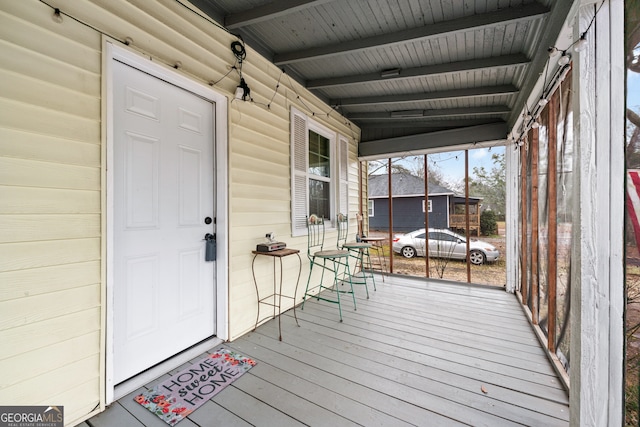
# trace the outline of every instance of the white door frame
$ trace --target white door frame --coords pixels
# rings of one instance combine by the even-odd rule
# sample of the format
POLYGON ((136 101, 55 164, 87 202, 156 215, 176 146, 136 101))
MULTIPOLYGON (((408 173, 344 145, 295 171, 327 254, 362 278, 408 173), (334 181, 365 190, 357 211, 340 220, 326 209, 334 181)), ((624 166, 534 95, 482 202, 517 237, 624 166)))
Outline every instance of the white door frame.
MULTIPOLYGON (((170 68, 154 62, 127 48, 116 45, 106 37, 103 42, 103 128, 105 137, 103 143, 103 213, 103 263, 105 274, 102 282, 106 283, 103 303, 105 352, 105 395, 106 405, 117 399, 113 375, 114 341, 113 330, 113 288, 114 232, 111 226, 114 216, 114 205, 113 194, 114 178, 111 166, 113 162, 114 133, 113 112, 113 61, 117 60, 211 101, 215 107, 214 133, 215 137, 214 151, 215 155, 215 189, 217 253, 216 272, 216 337, 221 340, 227 340, 229 328, 228 321, 228 185, 228 123, 227 119, 228 99, 205 85, 190 79, 170 68)), ((128 381, 128 389, 134 389, 151 379, 146 377, 128 381)), ((201 352, 205 349, 196 348, 195 352, 201 352)))

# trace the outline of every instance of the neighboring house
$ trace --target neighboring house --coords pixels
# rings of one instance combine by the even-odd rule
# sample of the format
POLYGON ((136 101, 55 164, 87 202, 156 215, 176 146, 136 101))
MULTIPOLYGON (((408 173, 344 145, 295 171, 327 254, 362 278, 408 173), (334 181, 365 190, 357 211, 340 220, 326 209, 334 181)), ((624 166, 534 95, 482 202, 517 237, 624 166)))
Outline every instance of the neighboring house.
MULTIPOLYGON (((408 173, 392 173, 393 225, 393 230, 398 232, 409 231, 425 227, 425 212, 424 179, 408 173)), ((454 191, 436 184, 430 183, 428 187, 428 215, 429 228, 445 228, 464 233, 466 227, 465 208, 465 196, 456 195, 454 191)), ((369 227, 373 230, 389 230, 389 199, 388 174, 369 175, 369 227)), ((479 230, 479 209, 481 198, 469 197, 470 234, 478 235, 479 230)))

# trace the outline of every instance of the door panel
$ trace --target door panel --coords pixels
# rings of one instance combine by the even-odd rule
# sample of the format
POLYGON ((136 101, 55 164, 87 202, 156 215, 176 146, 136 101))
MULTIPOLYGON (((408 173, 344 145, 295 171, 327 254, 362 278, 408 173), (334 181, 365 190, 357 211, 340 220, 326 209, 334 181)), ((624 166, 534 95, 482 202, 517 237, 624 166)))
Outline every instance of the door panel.
POLYGON ((114 217, 112 222, 114 241, 113 245, 114 347, 114 381, 119 383, 199 342, 215 334, 215 262, 205 262, 205 233, 215 233, 215 224, 205 224, 205 217, 214 217, 214 106, 211 102, 124 64, 114 61, 114 106, 113 189, 114 217))

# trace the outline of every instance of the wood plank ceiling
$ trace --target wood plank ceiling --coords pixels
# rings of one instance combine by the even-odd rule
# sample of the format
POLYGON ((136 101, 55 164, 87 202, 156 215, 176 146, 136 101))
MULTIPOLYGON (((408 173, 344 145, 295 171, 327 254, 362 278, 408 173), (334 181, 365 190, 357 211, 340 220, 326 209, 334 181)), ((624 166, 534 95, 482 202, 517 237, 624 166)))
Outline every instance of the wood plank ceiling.
POLYGON ((265 56, 362 129, 360 155, 365 158, 384 157, 405 152, 419 153, 469 145, 477 142, 505 140, 508 131, 515 122, 547 61, 547 48, 554 44, 573 2, 545 0, 190 0, 193 4, 265 56))

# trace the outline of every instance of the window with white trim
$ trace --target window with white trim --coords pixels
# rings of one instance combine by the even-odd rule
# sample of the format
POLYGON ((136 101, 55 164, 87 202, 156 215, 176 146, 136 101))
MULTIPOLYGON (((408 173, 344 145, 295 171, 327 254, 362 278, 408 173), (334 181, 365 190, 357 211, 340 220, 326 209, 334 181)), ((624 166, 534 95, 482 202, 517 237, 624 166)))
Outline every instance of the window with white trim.
MULTIPOLYGON (((432 212, 432 201, 430 198, 428 201, 428 212, 432 212)), ((425 201, 423 198, 422 203, 422 211, 424 214, 425 210, 425 201)))
POLYGON ((307 233, 306 222, 307 216, 314 213, 329 220, 328 224, 332 225, 337 213, 341 212, 348 215, 348 157, 349 149, 348 140, 344 137, 323 126, 297 109, 291 108, 291 149, 292 235, 303 235, 307 233))
POLYGON ((330 139, 310 129, 308 133, 309 142, 308 155, 309 209, 309 214, 314 213, 320 217, 330 219, 331 217, 331 180, 333 173, 331 166, 331 143, 330 139))
POLYGON ((370 199, 368 201, 368 216, 370 217, 374 217, 374 200, 370 199))

